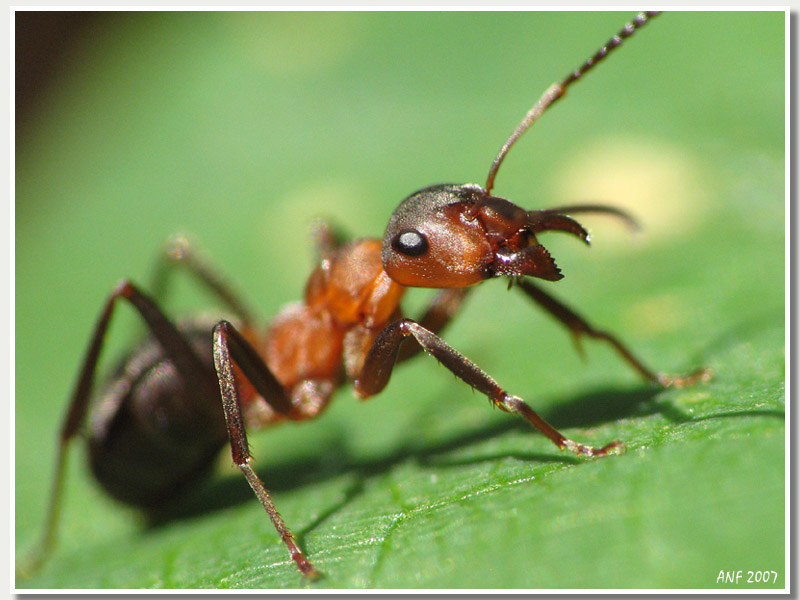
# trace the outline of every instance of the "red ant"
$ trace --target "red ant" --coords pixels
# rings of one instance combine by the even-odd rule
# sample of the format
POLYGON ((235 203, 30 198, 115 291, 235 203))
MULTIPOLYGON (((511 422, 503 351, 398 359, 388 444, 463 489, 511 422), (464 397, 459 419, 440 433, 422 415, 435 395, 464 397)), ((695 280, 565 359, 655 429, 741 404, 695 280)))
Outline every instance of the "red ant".
POLYGON ((488 279, 507 275, 532 300, 565 325, 576 339, 586 336, 606 341, 646 380, 661 386, 684 386, 707 378, 711 373, 703 368, 683 378, 653 373, 614 336, 598 330, 525 277, 556 281, 563 275, 536 236, 545 231, 563 231, 589 243, 587 230, 566 214, 605 213, 633 222, 629 215, 609 206, 587 205, 528 211, 490 193, 499 167, 512 145, 571 85, 658 13, 641 13, 582 66, 545 92, 505 143, 490 169, 486 185, 435 185, 417 191, 403 201, 392 216, 382 240, 365 239, 339 245, 331 230, 323 226, 317 232, 319 262, 308 280, 303 301, 284 308, 265 331, 258 331, 251 315, 211 269, 197 258, 183 238, 175 240, 167 256, 185 266, 218 296, 239 321, 172 323, 152 300, 127 279, 114 287, 96 325, 61 432, 56 468, 44 536, 25 569, 33 570, 53 548, 67 446, 86 424, 93 379, 108 324, 118 300, 123 298, 139 312, 152 334, 115 373, 90 416, 87 435, 91 468, 104 489, 118 500, 147 509, 157 508, 204 478, 220 448, 229 442, 234 463, 242 470, 302 574, 317 575, 275 507, 269 491, 251 466, 245 427, 255 428, 288 420, 301 421, 319 416, 338 387, 350 379, 357 397, 365 400, 385 388, 395 365, 424 350, 503 411, 520 415, 559 447, 590 458, 622 451, 618 440, 596 449, 569 439, 550 426, 520 397, 508 394, 495 380, 437 336, 455 314, 472 286, 488 279), (402 316, 399 304, 407 287, 443 288, 418 322, 402 316))

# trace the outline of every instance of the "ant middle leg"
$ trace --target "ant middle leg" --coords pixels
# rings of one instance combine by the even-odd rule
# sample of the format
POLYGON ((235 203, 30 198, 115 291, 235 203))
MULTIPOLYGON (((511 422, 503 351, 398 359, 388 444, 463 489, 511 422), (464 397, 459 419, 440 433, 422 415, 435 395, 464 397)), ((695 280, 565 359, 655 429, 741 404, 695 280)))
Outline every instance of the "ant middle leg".
POLYGON ((610 344, 619 355, 626 362, 645 379, 650 382, 665 387, 685 387, 703 381, 708 381, 712 375, 712 371, 707 368, 700 368, 684 376, 674 376, 655 372, 649 368, 639 359, 619 340, 612 334, 594 328, 583 318, 563 303, 545 292, 539 287, 526 279, 521 278, 515 282, 526 294, 530 298, 569 329, 579 353, 583 355, 581 343, 581 337, 585 335, 591 338, 602 340, 610 344))
POLYGON ((226 321, 220 321, 213 329, 213 352, 233 461, 243 473, 290 553, 291 557, 304 575, 315 578, 318 573, 307 559, 278 511, 266 486, 250 465, 251 459, 240 398, 234 370, 234 363, 259 394, 273 409, 287 417, 291 415, 293 406, 292 400, 269 368, 246 339, 233 325, 226 321))
POLYGON ((387 385, 402 343, 411 338, 426 352, 434 357, 460 379, 489 398, 492 403, 503 411, 519 415, 540 431, 561 449, 567 449, 578 455, 599 456, 622 451, 623 445, 616 440, 599 449, 578 443, 565 437, 548 423, 518 396, 511 395, 501 388, 493 378, 431 331, 411 319, 400 319, 387 326, 377 337, 365 360, 361 374, 355 383, 356 394, 363 399, 378 393, 387 385))

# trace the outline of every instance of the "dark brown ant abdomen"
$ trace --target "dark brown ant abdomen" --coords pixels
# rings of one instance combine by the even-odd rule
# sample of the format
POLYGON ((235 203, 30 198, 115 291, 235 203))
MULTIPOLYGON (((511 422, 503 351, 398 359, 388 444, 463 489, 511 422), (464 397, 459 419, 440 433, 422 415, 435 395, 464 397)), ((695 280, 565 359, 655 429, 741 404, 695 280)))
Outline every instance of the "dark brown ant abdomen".
MULTIPOLYGON (((185 385, 172 362, 166 359, 160 346, 153 338, 149 338, 125 359, 101 395, 91 416, 87 435, 91 468, 98 481, 108 493, 120 501, 142 507, 156 507, 189 488, 207 475, 215 457, 227 440, 223 410, 217 396, 204 398, 198 388, 185 385)), ((212 343, 209 324, 178 327, 189 342, 211 378, 215 377, 212 355, 212 343)))

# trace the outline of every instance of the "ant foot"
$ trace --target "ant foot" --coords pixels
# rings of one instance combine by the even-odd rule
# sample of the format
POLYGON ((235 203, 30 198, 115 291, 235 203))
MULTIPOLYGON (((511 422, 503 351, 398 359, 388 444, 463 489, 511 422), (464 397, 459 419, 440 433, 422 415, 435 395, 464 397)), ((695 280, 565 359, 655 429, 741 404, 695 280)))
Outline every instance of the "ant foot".
POLYGON ((177 262, 184 261, 191 248, 191 245, 188 239, 184 234, 176 233, 169 237, 165 246, 165 253, 168 259, 177 262))
POLYGON ((589 446, 583 445, 568 439, 564 439, 562 443, 562 448, 566 448, 579 456, 595 457, 616 454, 621 454, 625 451, 625 447, 623 443, 619 441, 614 441, 599 449, 589 446))
POLYGON ((307 560, 303 559, 302 564, 300 561, 296 561, 300 570, 305 577, 310 580, 315 580, 321 578, 321 575, 307 560))
POLYGON ((287 531, 282 537, 289 550, 291 558, 292 558, 301 572, 307 579, 312 580, 319 578, 321 575, 312 565, 294 541, 294 536, 287 531))
POLYGON ((685 376, 680 377, 663 374, 657 374, 657 380, 660 386, 669 387, 681 388, 690 386, 697 383, 710 381, 714 374, 713 370, 709 368, 703 367, 685 376))

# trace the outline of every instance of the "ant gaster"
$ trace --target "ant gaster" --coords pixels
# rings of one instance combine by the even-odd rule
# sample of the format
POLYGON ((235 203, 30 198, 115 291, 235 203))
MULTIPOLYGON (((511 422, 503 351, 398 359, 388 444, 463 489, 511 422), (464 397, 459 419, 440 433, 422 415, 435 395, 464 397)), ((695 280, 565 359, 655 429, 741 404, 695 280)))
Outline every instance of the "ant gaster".
POLYGON ((151 299, 126 279, 111 292, 95 328, 63 426, 44 536, 23 570, 32 571, 53 548, 68 442, 85 428, 91 467, 102 486, 116 499, 147 509, 158 508, 206 476, 217 453, 228 442, 234 463, 241 469, 302 573, 313 577, 316 573, 280 516, 265 485, 251 466, 245 427, 255 428, 287 420, 300 421, 317 417, 346 379, 353 382, 356 396, 365 400, 387 386, 394 365, 423 349, 503 411, 520 415, 559 447, 590 458, 618 452, 624 448, 617 440, 597 449, 568 439, 549 425, 520 397, 508 394, 495 380, 437 336, 457 311, 470 286, 495 277, 509 276, 527 296, 567 327, 577 341, 582 335, 607 341, 646 380, 660 386, 684 386, 710 376, 703 368, 683 378, 653 373, 614 336, 598 330, 525 277, 556 281, 563 275, 537 235, 549 231, 563 231, 589 243, 587 231, 566 213, 607 213, 631 222, 629 215, 608 206, 588 205, 529 211, 491 194, 497 169, 513 144, 567 88, 658 13, 640 13, 580 68, 546 91, 505 143, 490 170, 486 185, 436 185, 419 190, 403 201, 392 216, 382 240, 364 239, 340 245, 329 228, 319 227, 316 237, 321 259, 308 280, 303 301, 284 308, 265 331, 258 331, 249 312, 208 266, 198 259, 184 239, 177 237, 167 255, 184 266, 219 297, 238 320, 235 326, 230 321, 172 323, 151 299), (124 299, 138 311, 153 335, 132 353, 113 377, 91 413, 88 409, 94 375, 110 318, 119 299, 124 299), (407 287, 443 288, 418 322, 402 316, 399 305, 407 287))

